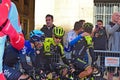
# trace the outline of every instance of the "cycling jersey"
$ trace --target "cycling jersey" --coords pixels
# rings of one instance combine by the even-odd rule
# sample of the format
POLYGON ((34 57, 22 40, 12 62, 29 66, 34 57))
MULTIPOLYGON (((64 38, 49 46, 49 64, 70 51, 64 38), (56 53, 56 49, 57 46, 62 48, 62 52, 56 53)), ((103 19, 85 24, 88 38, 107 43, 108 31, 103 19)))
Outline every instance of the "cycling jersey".
POLYGON ((6 65, 3 65, 3 70, 4 74, 7 79, 8 80, 18 80, 19 78, 22 74, 22 73, 13 67, 10 67, 6 65))
POLYGON ((33 49, 29 40, 26 40, 24 46, 25 47, 21 50, 20 51, 19 53, 20 57, 20 63, 22 64, 22 68, 26 70, 24 71, 28 71, 32 69, 34 67, 30 64, 34 64, 35 58, 35 53, 34 55, 35 52, 34 47, 33 49))
POLYGON ((50 58, 48 58, 50 62, 57 62, 57 64, 60 60, 60 57, 63 57, 61 58, 65 57, 63 50, 63 47, 60 42, 57 46, 55 43, 53 39, 54 38, 46 38, 44 44, 44 50, 45 56, 50 56, 50 58))
POLYGON ((80 70, 78 71, 79 73, 86 69, 88 66, 88 64, 83 60, 84 58, 85 53, 86 55, 86 50, 89 49, 90 54, 93 59, 93 48, 92 41, 92 37, 88 36, 84 36, 86 37, 82 37, 74 46, 72 52, 72 62, 76 69, 80 70), (82 67, 79 67, 80 66, 82 67))
POLYGON ((3 70, 4 74, 7 79, 8 80, 18 80, 18 78, 23 74, 21 72, 17 70, 17 66, 15 69, 15 66, 19 59, 19 54, 18 56, 19 51, 10 45, 8 45, 5 49, 3 60, 3 70))
POLYGON ((65 44, 65 50, 66 52, 70 52, 71 50, 71 49, 72 45, 71 47, 69 43, 78 36, 75 32, 76 31, 72 30, 71 31, 67 33, 65 44))
POLYGON ((36 53, 35 60, 35 68, 44 70, 46 68, 44 66, 46 62, 44 53, 42 52, 44 51, 42 46, 41 48, 36 50, 35 53, 36 53))
POLYGON ((6 66, 12 67, 17 63, 19 59, 19 54, 18 56, 19 51, 10 45, 8 45, 5 49, 5 50, 3 58, 3 64, 8 65, 6 66))
POLYGON ((46 68, 49 70, 55 71, 56 67, 57 64, 62 62, 60 61, 61 57, 62 59, 65 64, 69 64, 69 63, 65 57, 63 50, 63 46, 60 44, 62 43, 60 43, 56 45, 53 39, 54 38, 46 38, 44 42, 44 53, 46 60, 46 68))
POLYGON ((86 36, 82 38, 74 45, 72 53, 72 56, 73 54, 75 58, 76 57, 83 58, 83 56, 86 52, 87 49, 93 48, 92 42, 92 38, 90 36, 86 36))

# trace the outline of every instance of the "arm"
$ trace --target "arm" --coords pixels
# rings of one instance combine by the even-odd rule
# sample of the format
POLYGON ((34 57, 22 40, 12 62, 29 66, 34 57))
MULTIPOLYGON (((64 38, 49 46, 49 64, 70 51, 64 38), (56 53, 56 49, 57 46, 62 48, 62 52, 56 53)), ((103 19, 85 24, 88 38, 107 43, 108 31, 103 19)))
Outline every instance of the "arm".
POLYGON ((92 61, 91 65, 92 64, 96 61, 96 59, 94 54, 94 50, 93 47, 89 47, 89 53, 91 57, 92 61))
POLYGON ((65 52, 70 52, 71 51, 71 47, 73 47, 69 45, 69 43, 71 40, 71 35, 68 34, 70 33, 67 33, 65 41, 64 48, 65 52))
POLYGON ((69 43, 70 46, 72 46, 77 43, 77 41, 81 39, 82 37, 83 36, 79 35, 77 37, 70 42, 69 43))
POLYGON ((61 51, 60 55, 62 59, 65 64, 69 65, 69 61, 66 57, 63 50, 63 46, 61 45, 59 45, 60 49, 60 53, 61 51))
POLYGON ((2 30, 2 32, 9 36, 10 38, 11 43, 13 46, 14 47, 19 50, 23 48, 24 44, 24 38, 22 32, 21 27, 18 16, 18 12, 16 7, 14 3, 12 3, 11 6, 8 17, 8 20, 7 20, 5 25, 2 30))
POLYGON ((86 32, 84 32, 82 33, 76 37, 76 38, 69 42, 69 45, 72 46, 78 42, 81 38, 85 36, 89 36, 90 35, 86 32))
POLYGON ((116 24, 112 27, 109 25, 106 26, 106 32, 109 34, 113 34, 120 26, 119 24, 116 24))

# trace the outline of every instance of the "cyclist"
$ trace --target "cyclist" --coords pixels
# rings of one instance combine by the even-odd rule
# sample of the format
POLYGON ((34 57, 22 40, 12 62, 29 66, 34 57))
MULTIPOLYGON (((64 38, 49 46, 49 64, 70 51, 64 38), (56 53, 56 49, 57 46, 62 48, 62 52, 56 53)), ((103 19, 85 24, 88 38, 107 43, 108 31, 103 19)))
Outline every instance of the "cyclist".
POLYGON ((8 35, 10 39, 10 42, 12 46, 19 50, 22 48, 23 48, 24 42, 24 38, 21 32, 21 27, 19 23, 18 14, 17 9, 14 3, 11 2, 11 0, 0 0, 0 14, 1 12, 0 17, 0 78, 1 80, 5 80, 4 77, 4 75, 2 73, 2 62, 4 51, 5 45, 6 35, 8 35))
POLYGON ((58 66, 57 65, 61 63, 61 59, 60 61, 61 58, 65 64, 69 64, 68 60, 66 59, 63 49, 63 45, 62 47, 61 41, 63 37, 65 32, 62 27, 54 27, 53 30, 52 38, 45 38, 44 45, 44 53, 46 60, 46 70, 49 72, 47 73, 52 72, 56 72, 59 76, 58 68, 57 70, 58 66))
POLYGON ((5 76, 7 80, 22 80, 22 79, 26 80, 31 78, 26 74, 26 75, 21 73, 20 70, 19 71, 15 65, 18 63, 19 57, 19 53, 18 55, 19 51, 10 45, 8 45, 5 50, 3 60, 3 71, 5 76))
MULTIPOLYGON (((74 27, 74 29, 73 29, 67 33, 66 37, 65 46, 64 50, 66 54, 66 57, 69 59, 71 59, 71 54, 72 46, 68 44, 72 41, 72 40, 79 36, 86 36, 88 34, 84 32, 83 34, 83 30, 82 27, 84 23, 83 20, 81 20, 78 22, 79 21, 75 22, 74 27)), ((87 60, 86 56, 85 59, 86 60, 87 60)), ((87 54, 86 53, 86 55, 87 55, 87 54)))
MULTIPOLYGON (((80 38, 82 39, 78 39, 79 40, 75 43, 77 44, 74 44, 72 52, 72 64, 74 67, 76 71, 75 72, 76 76, 77 74, 79 78, 83 78, 89 76, 91 73, 92 75, 92 72, 93 70, 91 66, 86 63, 83 59, 84 57, 85 52, 86 54, 87 49, 89 49, 89 52, 92 58, 93 58, 93 50, 92 39, 91 34, 93 27, 94 26, 90 23, 86 23, 83 25, 83 29, 85 33, 86 31, 89 35, 82 37, 80 38)), ((75 42, 73 41, 77 39, 75 37, 75 39, 70 42, 71 45, 72 43, 72 41, 75 42)))
POLYGON ((35 57, 36 53, 35 55, 35 49, 39 47, 40 43, 40 42, 44 40, 44 33, 42 31, 38 30, 34 30, 30 32, 30 40, 26 40, 24 46, 24 48, 19 52, 20 54, 19 53, 20 57, 20 62, 22 66, 22 68, 26 71, 24 72, 28 73, 32 70, 35 65, 35 57))

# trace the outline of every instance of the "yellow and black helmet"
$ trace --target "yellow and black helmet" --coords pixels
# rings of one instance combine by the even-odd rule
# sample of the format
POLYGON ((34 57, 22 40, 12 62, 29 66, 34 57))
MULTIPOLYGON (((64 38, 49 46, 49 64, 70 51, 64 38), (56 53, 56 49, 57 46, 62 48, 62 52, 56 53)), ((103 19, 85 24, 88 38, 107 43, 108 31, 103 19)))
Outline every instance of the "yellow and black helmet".
POLYGON ((63 37, 65 33, 64 29, 63 28, 59 26, 60 27, 54 27, 53 30, 53 34, 58 37, 63 37))
POLYGON ((93 24, 88 22, 83 25, 83 30, 86 32, 91 33, 93 28, 93 24))

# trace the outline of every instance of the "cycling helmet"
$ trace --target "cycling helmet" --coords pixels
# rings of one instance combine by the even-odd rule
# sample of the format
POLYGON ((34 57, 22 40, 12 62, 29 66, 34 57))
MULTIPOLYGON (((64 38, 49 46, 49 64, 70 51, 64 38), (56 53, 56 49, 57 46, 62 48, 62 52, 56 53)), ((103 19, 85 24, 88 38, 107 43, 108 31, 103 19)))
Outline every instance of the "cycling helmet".
POLYGON ((11 4, 11 0, 0 0, 0 26, 2 26, 5 22, 7 20, 10 8, 11 4))
POLYGON ((83 30, 86 32, 91 33, 93 28, 93 24, 88 22, 83 25, 83 30))
POLYGON ((63 37, 65 32, 62 27, 54 27, 53 30, 53 34, 58 37, 63 37))
POLYGON ((44 42, 45 38, 44 33, 42 31, 38 30, 34 30, 30 32, 30 41, 33 42, 44 42))

